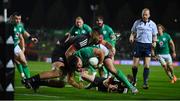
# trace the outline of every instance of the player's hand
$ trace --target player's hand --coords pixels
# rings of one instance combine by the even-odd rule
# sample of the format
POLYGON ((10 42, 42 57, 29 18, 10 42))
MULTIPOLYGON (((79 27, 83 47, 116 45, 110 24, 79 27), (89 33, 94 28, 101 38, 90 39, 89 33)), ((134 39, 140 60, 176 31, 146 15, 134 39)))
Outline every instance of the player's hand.
POLYGON ((36 44, 37 42, 38 44, 38 39, 36 38, 32 38, 31 41, 36 44))
POLYGON ((152 56, 152 59, 158 61, 158 57, 156 56, 152 56))
POLYGON ((156 42, 153 42, 152 45, 153 48, 157 47, 156 46, 156 42))
POLYGON ((79 83, 79 87, 77 88, 81 89, 84 88, 84 85, 82 81, 80 82, 79 83))
POLYGON ((174 52, 173 51, 172 56, 175 60, 176 56, 176 53, 174 52))
POLYGON ((134 36, 132 34, 129 39, 129 42, 132 43, 134 42, 134 36))

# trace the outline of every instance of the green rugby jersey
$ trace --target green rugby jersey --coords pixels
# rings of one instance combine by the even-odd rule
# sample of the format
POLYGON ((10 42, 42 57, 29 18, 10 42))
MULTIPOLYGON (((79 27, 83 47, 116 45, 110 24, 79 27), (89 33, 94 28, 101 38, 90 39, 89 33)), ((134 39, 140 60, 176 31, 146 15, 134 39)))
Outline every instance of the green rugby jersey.
POLYGON ((107 25, 104 24, 102 27, 96 26, 94 27, 98 29, 99 29, 100 34, 103 35, 103 39, 109 43, 114 47, 115 47, 116 41, 116 39, 112 39, 111 36, 115 34, 111 27, 107 25))
POLYGON ((74 26, 70 29, 69 33, 73 36, 85 34, 88 34, 92 32, 92 31, 91 27, 86 24, 82 24, 84 25, 80 28, 76 26, 74 26))
POLYGON ((169 42, 172 40, 169 34, 167 33, 163 33, 163 35, 158 35, 157 37, 158 41, 157 39, 157 45, 155 51, 156 49, 156 54, 169 54, 170 52, 169 46, 169 42))
POLYGON ((23 33, 27 30, 25 30, 23 24, 21 23, 17 24, 14 26, 14 35, 15 33, 14 38, 14 44, 15 46, 19 44, 20 39, 19 38, 20 34, 25 34, 23 33))
POLYGON ((83 48, 82 48, 79 50, 75 52, 75 56, 77 56, 82 60, 83 66, 84 67, 88 67, 89 65, 89 58, 94 57, 95 57, 94 50, 93 52, 94 47, 85 47, 83 48))

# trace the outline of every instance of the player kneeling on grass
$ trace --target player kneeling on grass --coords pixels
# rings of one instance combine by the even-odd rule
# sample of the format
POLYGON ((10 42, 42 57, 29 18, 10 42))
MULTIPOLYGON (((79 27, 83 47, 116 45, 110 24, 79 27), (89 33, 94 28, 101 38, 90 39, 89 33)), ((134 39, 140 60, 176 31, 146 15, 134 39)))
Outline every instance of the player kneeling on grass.
POLYGON ((171 82, 171 83, 175 83, 177 80, 176 75, 175 77, 173 68, 172 64, 172 58, 173 57, 174 58, 176 57, 175 46, 173 41, 168 33, 164 32, 165 30, 164 26, 160 24, 157 25, 158 30, 158 34, 157 39, 158 37, 157 45, 155 49, 155 53, 157 54, 157 58, 158 60, 161 64, 169 78, 170 78, 171 82), (171 56, 170 53, 170 49, 169 49, 170 47, 172 51, 172 57, 171 56))

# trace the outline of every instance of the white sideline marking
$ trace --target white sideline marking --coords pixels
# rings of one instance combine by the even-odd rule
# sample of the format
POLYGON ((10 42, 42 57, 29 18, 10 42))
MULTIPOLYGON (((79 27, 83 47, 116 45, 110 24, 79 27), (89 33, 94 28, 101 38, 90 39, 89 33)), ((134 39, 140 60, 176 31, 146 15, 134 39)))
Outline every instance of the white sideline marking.
POLYGON ((55 98, 62 98, 64 97, 54 96, 49 95, 37 94, 17 94, 15 95, 28 96, 37 96, 42 97, 55 98))

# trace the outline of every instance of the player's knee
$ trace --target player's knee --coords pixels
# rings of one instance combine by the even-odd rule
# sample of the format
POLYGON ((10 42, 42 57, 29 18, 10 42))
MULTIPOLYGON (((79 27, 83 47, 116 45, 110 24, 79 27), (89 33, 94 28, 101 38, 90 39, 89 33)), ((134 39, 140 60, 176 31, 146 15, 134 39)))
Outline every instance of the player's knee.
POLYGON ((149 64, 144 64, 144 68, 149 68, 149 64))

